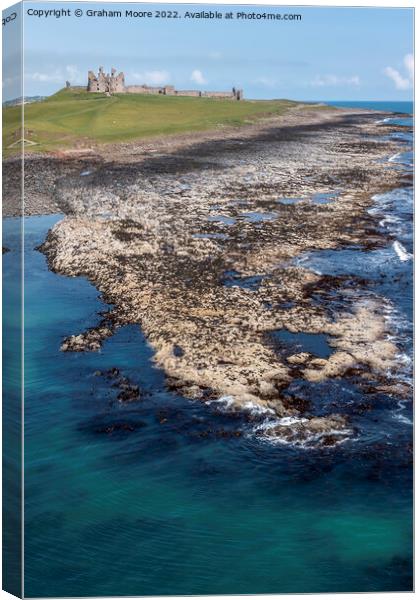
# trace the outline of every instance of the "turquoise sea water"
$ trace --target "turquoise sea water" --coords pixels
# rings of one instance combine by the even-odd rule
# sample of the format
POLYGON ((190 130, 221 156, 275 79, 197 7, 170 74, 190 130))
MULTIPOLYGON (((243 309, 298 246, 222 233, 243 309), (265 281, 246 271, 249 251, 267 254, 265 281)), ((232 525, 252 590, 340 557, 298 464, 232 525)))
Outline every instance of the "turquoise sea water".
MULTIPOLYGON (((350 414, 358 432, 356 439, 332 448, 302 448, 266 442, 254 435, 251 425, 237 416, 179 397, 165 389, 163 374, 153 366, 151 350, 137 326, 127 326, 108 339, 99 353, 60 353, 60 340, 99 322, 98 312, 107 310, 94 287, 82 278, 66 278, 48 271, 44 256, 35 249, 61 215, 25 218, 25 596, 32 597, 59 596, 388 591, 412 589, 411 407, 383 394, 362 394, 355 381, 337 380, 306 389, 303 381, 293 384, 319 403, 319 413, 335 402, 336 410, 350 414), (112 369, 117 369, 141 388, 141 401, 120 405, 112 369)), ((373 275, 370 293, 382 293, 396 302, 395 321, 405 339, 401 352, 408 353, 411 347, 410 309, 406 302, 411 293, 411 262, 399 260, 391 241, 380 256, 364 251, 360 264, 373 275)), ((411 187, 377 199, 376 207, 379 227, 399 227, 389 232, 410 253, 411 187)), ((4 220, 4 244, 12 250, 4 255, 5 340, 19 324, 15 271, 18 260, 18 219, 4 220)), ((349 274, 361 267, 354 256, 329 257, 319 252, 307 257, 309 266, 349 274)))

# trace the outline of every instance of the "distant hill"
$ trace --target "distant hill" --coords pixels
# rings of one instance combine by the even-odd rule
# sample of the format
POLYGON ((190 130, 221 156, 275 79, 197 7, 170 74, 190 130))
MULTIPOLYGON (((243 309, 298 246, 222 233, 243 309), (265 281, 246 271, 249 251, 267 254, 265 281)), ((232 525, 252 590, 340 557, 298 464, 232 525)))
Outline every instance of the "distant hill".
MULTIPOLYGON (((23 103, 26 104, 43 101, 43 100, 47 98, 46 96, 24 96, 23 99, 23 103)), ((10 100, 5 101, 1 104, 5 107, 6 106, 14 106, 22 104, 22 99, 21 97, 10 100)))
MULTIPOLYGON (((49 151, 63 148, 86 147, 100 143, 116 142, 176 133, 210 129, 222 126, 235 126, 266 115, 280 115, 297 103, 286 100, 264 101, 238 101, 201 98, 177 97, 119 94, 109 97, 99 93, 88 93, 82 88, 64 88, 53 95, 41 100, 28 104, 25 110, 25 140, 35 144, 28 150, 37 151, 49 151)), ((9 105, 3 108, 3 148, 10 148, 16 139, 20 124, 20 112, 17 106, 9 105)))

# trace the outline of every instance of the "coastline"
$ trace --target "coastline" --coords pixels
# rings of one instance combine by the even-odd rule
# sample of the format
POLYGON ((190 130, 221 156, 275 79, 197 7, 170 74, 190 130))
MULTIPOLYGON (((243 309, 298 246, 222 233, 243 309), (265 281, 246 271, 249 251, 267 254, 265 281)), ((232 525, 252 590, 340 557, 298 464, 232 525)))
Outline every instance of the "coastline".
MULTIPOLYGON (((46 562, 30 561, 28 580, 35 595, 71 593, 73 597, 97 593, 97 572, 92 573, 89 562, 97 559, 97 546, 91 544, 92 530, 99 533, 103 553, 99 565, 104 594, 113 596, 124 583, 128 593, 202 591, 203 583, 194 584, 198 571, 204 575, 206 592, 288 592, 352 590, 357 591, 411 589, 411 426, 397 419, 396 399, 362 393, 340 378, 310 388, 310 399, 329 409, 336 401, 360 431, 357 436, 333 447, 315 442, 312 446, 281 442, 281 438, 261 437, 265 421, 258 422, 254 415, 219 411, 220 403, 190 401, 166 388, 162 371, 153 365, 153 352, 137 325, 122 327, 104 342, 100 352, 64 353, 59 350, 63 335, 79 331, 81 327, 94 325, 109 307, 84 277, 64 277, 48 270, 44 255, 35 250, 60 216, 28 217, 25 224, 27 375, 26 381, 27 487, 37 495, 27 508, 28 539, 27 558, 37 558, 40 546, 46 549, 46 562), (63 552, 76 562, 82 552, 90 558, 75 579, 72 566, 51 585, 51 568, 60 569, 63 552), (168 565, 181 546, 188 556, 200 556, 196 563, 189 560, 184 577, 177 579, 178 563, 168 575, 168 565), (229 564, 223 582, 214 577, 213 567, 202 573, 203 558, 221 554, 219 571, 229 564), (139 385, 140 399, 129 403, 120 398, 122 384, 139 385), (330 553, 345 531, 347 546, 330 553), (263 549, 255 553, 246 551, 257 539, 263 549), (319 570, 319 563, 331 558, 329 570, 319 570), (153 565, 165 563, 156 575, 153 565), (64 523, 57 538, 57 521, 64 523), (268 544, 273 550, 268 557, 264 550, 268 544), (227 506, 229 515, 220 518, 227 506)), ((12 242, 4 260, 7 272, 20 262, 12 242)), ((6 240, 15 227, 18 234, 18 219, 6 219, 6 240)), ((15 314, 19 306, 9 297, 7 315, 15 314)), ((410 416, 409 402, 399 416, 410 416)))
MULTIPOLYGON (((115 165, 140 165, 154 159, 168 155, 173 160, 178 152, 202 152, 202 145, 214 145, 214 152, 218 152, 218 144, 227 144, 249 140, 256 136, 279 126, 295 128, 325 123, 340 113, 347 114, 347 110, 324 106, 309 109, 303 104, 289 109, 283 116, 259 118, 249 123, 238 126, 228 126, 224 125, 219 128, 143 138, 134 141, 126 142, 99 144, 85 142, 79 147, 48 152, 26 152, 25 157, 25 187, 26 199, 25 212, 26 216, 56 213, 59 207, 56 201, 56 181, 71 175, 77 176, 82 172, 108 164, 115 165)), ((21 212, 20 186, 21 172, 21 155, 4 158, 3 165, 5 173, 3 180, 3 216, 19 216, 21 212)), ((350 111, 351 114, 363 114, 367 111, 355 109, 350 111)))
MULTIPOLYGON (((41 247, 52 269, 64 275, 87 277, 114 307, 99 327, 68 337, 61 346, 64 351, 94 350, 121 325, 139 324, 155 352, 155 363, 165 371, 168 386, 192 399, 218 403, 219 407, 276 417, 264 434, 285 439, 321 439, 330 446, 353 434, 346 418, 331 411, 327 416, 302 415, 299 399, 284 395, 290 383, 297 378, 313 383, 356 374, 374 388, 404 396, 408 391, 387 376, 396 367, 397 347, 389 339, 390 332, 380 297, 365 297, 363 281, 355 281, 357 291, 331 319, 330 306, 314 305, 313 298, 317 290, 348 296, 348 281, 319 275, 292 262, 306 251, 357 245, 367 248, 381 247, 387 238, 377 230, 375 219, 367 213, 374 195, 397 187, 407 176, 389 168, 383 161, 400 148, 399 143, 376 138, 397 130, 395 126, 378 125, 379 113, 327 110, 319 114, 295 112, 274 120, 235 130, 143 142, 102 148, 95 158, 71 159, 68 172, 55 183, 50 212, 62 211, 68 216, 54 227, 41 247), (269 336, 279 330, 327 336, 332 353, 322 359, 315 353, 279 353, 269 336), (248 285, 251 278, 258 279, 253 287, 248 285)), ((62 158, 35 159, 29 175, 36 180, 39 161, 61 167, 62 158)))

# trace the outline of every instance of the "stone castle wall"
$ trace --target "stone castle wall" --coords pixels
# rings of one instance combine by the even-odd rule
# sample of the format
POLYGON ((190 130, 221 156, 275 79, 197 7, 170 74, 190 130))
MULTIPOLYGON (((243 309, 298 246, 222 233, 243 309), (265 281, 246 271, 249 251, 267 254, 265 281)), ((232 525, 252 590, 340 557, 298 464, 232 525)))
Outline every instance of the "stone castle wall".
POLYGON ((174 95, 181 96, 200 97, 201 97, 202 93, 201 91, 195 90, 176 90, 174 95))
POLYGON ((123 89, 123 93, 138 94, 160 94, 162 93, 161 88, 142 85, 135 85, 131 86, 126 86, 124 90, 123 89))
POLYGON ((144 85, 125 85, 125 76, 122 71, 116 76, 116 70, 112 69, 110 74, 106 74, 101 66, 97 75, 92 71, 88 71, 88 78, 87 91, 98 93, 119 93, 161 95, 198 97, 243 100, 243 91, 239 89, 234 88, 229 92, 189 90, 175 90, 174 86, 167 85, 162 87, 144 85))

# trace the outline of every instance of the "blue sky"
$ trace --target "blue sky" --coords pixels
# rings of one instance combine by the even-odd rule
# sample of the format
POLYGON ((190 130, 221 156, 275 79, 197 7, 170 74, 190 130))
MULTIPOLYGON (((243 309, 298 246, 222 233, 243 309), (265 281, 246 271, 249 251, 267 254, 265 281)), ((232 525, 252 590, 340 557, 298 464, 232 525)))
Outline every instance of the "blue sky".
POLYGON ((107 72, 113 67, 126 72, 126 83, 172 84, 179 88, 228 89, 233 85, 243 88, 247 98, 289 98, 307 100, 412 100, 413 52, 413 11, 409 9, 356 8, 244 7, 224 5, 185 5, 58 3, 28 3, 24 4, 25 34, 25 95, 47 95, 62 87, 67 78, 72 84, 86 85, 86 72, 102 64, 107 72), (88 9, 98 10, 102 8, 109 10, 178 10, 181 15, 186 11, 218 10, 223 13, 252 12, 289 13, 302 14, 302 21, 215 20, 102 18, 85 16, 88 9), (40 18, 26 14, 29 9, 50 9, 63 7, 84 10, 84 17, 40 18))

